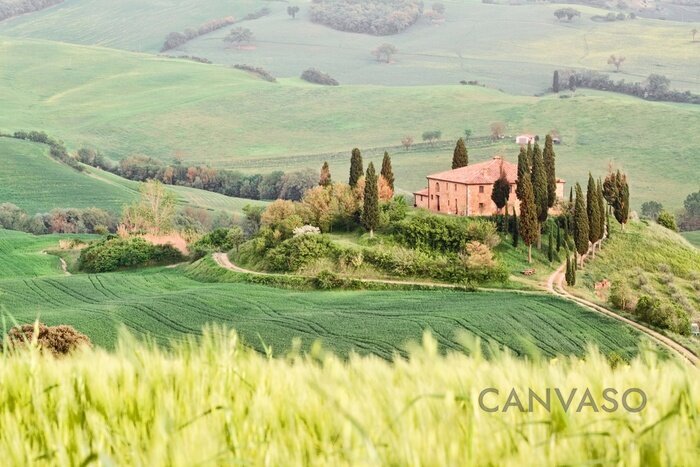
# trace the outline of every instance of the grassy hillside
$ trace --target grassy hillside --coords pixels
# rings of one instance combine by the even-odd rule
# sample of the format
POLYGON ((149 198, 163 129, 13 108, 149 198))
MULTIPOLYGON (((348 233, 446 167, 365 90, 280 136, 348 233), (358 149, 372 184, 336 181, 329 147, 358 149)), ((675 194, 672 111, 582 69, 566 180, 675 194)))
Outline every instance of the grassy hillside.
POLYGON ((239 17, 264 5, 272 10, 271 16, 244 24, 256 35, 255 50, 227 49, 222 39, 231 28, 225 28, 188 43, 176 52, 202 56, 224 64, 247 63, 265 67, 279 77, 298 77, 305 68, 316 67, 329 72, 342 83, 396 85, 454 84, 464 79, 481 81, 495 87, 522 94, 536 94, 551 86, 551 73, 555 68, 570 67, 611 71, 606 59, 613 53, 628 57, 619 77, 631 81, 643 80, 654 70, 669 76, 676 87, 698 91, 700 86, 693 56, 697 57, 697 45, 690 42, 690 29, 699 24, 641 19, 609 23, 590 21, 593 15, 604 15, 608 12, 576 5, 582 17, 570 23, 557 21, 552 12, 562 5, 486 5, 477 0, 444 1, 447 11, 445 23, 433 24, 425 18, 402 34, 385 38, 336 31, 308 21, 308 1, 293 2, 303 8, 295 21, 287 16, 287 2, 167 0, 156 2, 93 0, 73 0, 57 8, 0 24, 0 34, 18 37, 30 37, 156 53, 168 32, 196 26, 207 19, 230 15, 239 17), (400 52, 392 65, 377 64, 369 52, 385 40, 395 44, 400 52))
MULTIPOLYGON (((74 238, 79 236, 57 235, 33 236, 18 232, 4 230, 0 229, 0 281, 11 279, 58 275, 62 274, 59 259, 55 256, 44 254, 42 250, 56 248, 60 239, 74 238)), ((5 296, 0 292, 0 309, 5 302, 5 296)))
MULTIPOLYGON (((441 129, 446 140, 455 140, 468 127, 477 135, 488 135, 491 121, 505 120, 512 135, 526 130, 543 134, 555 127, 561 132, 564 144, 558 148, 559 174, 570 181, 583 179, 589 170, 602 175, 611 159, 630 173, 634 206, 653 198, 670 207, 678 206, 686 194, 676 189, 700 178, 700 168, 693 156, 700 146, 696 133, 684 130, 700 126, 700 106, 644 102, 630 97, 581 90, 572 99, 516 97, 480 87, 457 86, 412 87, 343 86, 331 89, 303 84, 295 79, 272 84, 228 68, 96 48, 42 42, 0 39, 4 65, 0 71, 0 82, 13 84, 0 87, 0 98, 4 111, 0 117, 0 129, 42 129, 65 140, 71 150, 88 144, 117 159, 138 152, 168 160, 177 152, 187 160, 254 171, 319 166, 328 152, 348 151, 353 147, 396 146, 407 133, 419 140, 424 130, 441 129)), ((397 187, 408 192, 423 187, 423 175, 449 167, 450 148, 438 153, 412 152, 396 155, 397 187)), ((500 151, 514 161, 518 148, 508 141, 499 147, 475 150, 472 160, 480 160, 500 151)), ((345 178, 345 164, 332 167, 339 180, 345 178)))
MULTIPOLYGON (((695 465, 700 433, 697 398, 700 391, 700 374, 696 368, 647 358, 613 370, 599 354, 591 353, 584 360, 522 361, 503 356, 492 362, 460 355, 437 357, 434 342, 429 339, 408 360, 391 364, 372 357, 354 358, 346 362, 333 357, 270 359, 242 349, 234 335, 219 334, 171 353, 123 341, 116 353, 94 351, 61 360, 22 355, 1 358, 0 375, 4 381, 0 395, 0 417, 14 421, 11 428, 0 431, 0 454, 11 465, 31 465, 39 458, 50 464, 79 465, 90 459, 107 459, 118 465, 321 465, 576 465, 599 464, 646 465, 695 465), (512 387, 524 405, 528 403, 528 387, 543 399, 557 388, 566 400, 571 393, 572 403, 567 412, 553 393, 550 411, 535 401, 531 412, 510 406, 506 413, 487 413, 478 405, 479 394, 487 387, 499 392, 486 394, 483 405, 503 409, 512 387), (635 387, 647 396, 646 408, 637 414, 622 409, 622 392, 635 387), (618 410, 606 415, 599 409, 613 407, 601 394, 608 387, 619 390, 613 396, 618 410), (66 440, 61 449, 54 449, 56 439, 66 440), (582 398, 583 391, 590 391, 591 399, 582 398)), ((624 401, 634 409, 641 404, 639 395, 633 392, 624 401)))
MULTIPOLYGON (((10 202, 30 213, 46 212, 54 208, 72 207, 77 208, 97 207, 119 213, 124 205, 134 201, 138 196, 138 183, 126 180, 109 173, 89 167, 83 172, 79 172, 49 157, 47 146, 6 138, 0 138, 0 158, 3 162, 3 169, 0 173, 0 203, 10 202)), ((229 197, 223 195, 185 187, 168 187, 177 194, 179 204, 211 210, 224 211, 241 214, 244 206, 248 204, 264 204, 263 202, 229 197)))
MULTIPOLYGON (((184 269, 157 269, 109 274, 63 276, 53 260, 39 263, 37 249, 50 247, 47 241, 22 234, 0 231, 0 256, 15 269, 13 275, 0 279, 0 294, 6 313, 19 322, 31 322, 38 317, 48 324, 70 324, 87 334, 99 345, 112 348, 116 341, 118 328, 123 325, 139 336, 150 335, 160 344, 198 334, 207 323, 217 323, 236 328, 248 343, 262 352, 264 344, 272 347, 276 355, 288 352, 295 338, 301 339, 302 348, 308 350, 316 339, 343 356, 352 350, 390 358, 395 352, 404 353, 407 341, 419 341, 424 330, 429 329, 435 334, 442 350, 461 348, 456 336, 460 333, 468 333, 510 349, 520 355, 536 352, 549 356, 560 354, 584 354, 587 344, 596 343, 605 353, 614 352, 627 357, 635 354, 640 337, 636 331, 562 300, 547 295, 524 295, 505 292, 477 293, 411 291, 391 292, 297 292, 241 283, 203 283, 187 277, 184 269), (32 260, 25 265, 25 255, 32 260)), ((206 260, 197 265, 196 277, 213 274, 214 262, 206 260)))

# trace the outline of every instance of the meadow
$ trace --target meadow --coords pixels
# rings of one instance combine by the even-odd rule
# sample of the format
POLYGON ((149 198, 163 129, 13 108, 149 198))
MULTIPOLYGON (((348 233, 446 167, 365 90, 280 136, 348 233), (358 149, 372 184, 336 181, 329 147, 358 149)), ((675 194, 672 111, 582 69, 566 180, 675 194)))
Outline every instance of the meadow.
POLYGON ((611 465, 694 465, 700 452, 699 370, 674 361, 660 361, 651 353, 613 370, 603 356, 593 351, 581 359, 571 358, 522 360, 503 353, 487 361, 478 353, 479 345, 465 340, 474 350, 470 358, 456 352, 440 357, 435 340, 427 336, 422 347, 414 346, 409 359, 390 363, 372 356, 340 359, 318 350, 306 358, 294 354, 285 359, 270 359, 242 348, 235 334, 218 330, 169 352, 122 338, 115 352, 91 351, 58 360, 33 353, 0 356, 0 418, 6 428, 0 431, 0 453, 7 464, 100 465, 377 465, 611 465), (504 406, 509 392, 515 390, 527 408, 529 388, 539 395, 552 394, 550 411, 535 401, 532 412, 504 406), (617 410, 607 414, 600 407, 612 408, 612 404, 602 399, 603 388, 614 388, 617 410), (646 406, 637 413, 624 410, 622 401, 635 410, 642 402, 638 393, 622 395, 632 387, 646 393, 646 406), (566 397, 575 390, 569 410, 553 394, 556 387, 566 397), (499 392, 486 394, 482 405, 500 410, 491 414, 479 406, 479 395, 488 387, 499 392), (578 410, 583 392, 590 390, 596 411, 589 405, 578 410))
MULTIPOLYGON (((48 154, 48 148, 44 145, 6 138, 0 138, 0 158, 3 162, 3 169, 0 173, 0 203, 13 203, 31 214, 47 212, 54 208, 81 208, 96 207, 117 213, 121 212, 123 206, 131 203, 138 199, 139 183, 130 181, 101 170, 86 166, 84 172, 79 172, 51 158, 48 154)), ((242 216, 242 208, 249 204, 265 206, 266 202, 229 197, 219 194, 187 187, 171 186, 167 187, 175 193, 179 205, 214 211, 223 211, 242 216)))
MULTIPOLYGON (((368 148, 396 146, 407 133, 419 141, 424 130, 441 129, 445 141, 454 141, 469 127, 476 136, 488 136, 491 122, 505 121, 509 135, 527 131, 543 134, 556 127, 562 135, 563 144, 557 148, 559 175, 571 182, 583 180, 588 170, 602 176, 611 161, 628 172, 631 177, 633 208, 652 198, 671 208, 678 207, 687 194, 676 187, 691 185, 700 175, 692 155, 700 145, 691 129, 700 125, 699 106, 648 102, 625 96, 580 89, 573 98, 512 96, 492 89, 470 86, 426 86, 404 87, 360 86, 318 87, 290 78, 272 84, 230 68, 92 47, 0 38, 4 64, 0 72, 0 82, 12 84, 0 87, 0 96, 5 110, 0 117, 0 130, 41 129, 64 140, 71 151, 87 145, 98 149, 115 160, 134 154, 144 154, 170 161, 176 153, 188 161, 255 172, 319 167, 328 153, 349 152, 353 147, 368 148)), ((397 152, 394 162, 398 189, 407 192, 423 188, 423 176, 449 166, 451 148, 397 152)), ((501 144, 474 150, 472 161, 483 160, 498 152, 515 162, 518 147, 508 139, 501 144)), ((330 168, 343 180, 346 161, 330 168)))
POLYGON ((0 277, 0 301, 7 322, 32 322, 37 318, 50 325, 70 324, 86 334, 98 345, 111 349, 115 346, 119 329, 124 326, 140 338, 150 337, 163 346, 200 333, 203 327, 213 323, 235 328, 249 345, 262 352, 269 346, 278 357, 292 350, 294 339, 300 339, 302 350, 309 350, 317 340, 340 355, 346 356, 351 352, 377 355, 390 360, 394 354, 406 355, 406 343, 420 340, 425 329, 433 332, 442 351, 463 349, 458 339, 459 333, 466 333, 521 355, 539 354, 551 357, 561 354, 583 355, 589 343, 596 343, 604 353, 614 352, 626 359, 634 355, 642 339, 636 331, 571 303, 548 295, 507 292, 466 293, 455 291, 292 291, 241 282, 235 274, 219 269, 210 258, 190 266, 159 268, 104 274, 80 274, 68 276, 61 273, 57 258, 39 253, 57 242, 56 237, 34 237, 16 232, 0 231, 0 256, 7 274, 0 277))
POLYGON ((682 236, 692 244, 697 247, 700 248, 700 231, 693 231, 691 232, 682 232, 682 236))

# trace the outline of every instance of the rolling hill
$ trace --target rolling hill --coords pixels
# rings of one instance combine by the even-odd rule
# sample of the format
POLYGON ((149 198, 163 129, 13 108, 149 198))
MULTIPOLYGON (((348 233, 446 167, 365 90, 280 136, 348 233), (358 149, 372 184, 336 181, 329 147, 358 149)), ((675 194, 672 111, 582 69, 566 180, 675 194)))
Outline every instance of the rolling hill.
MULTIPOLYGON (((687 195, 676 188, 690 185, 700 177, 700 170, 693 155, 700 147, 698 135, 690 129, 700 126, 699 106, 648 102, 626 96, 583 90, 571 98, 511 96, 495 90, 472 86, 426 86, 404 87, 360 86, 318 87, 291 78, 272 84, 231 68, 99 48, 38 41, 0 38, 3 66, 0 72, 0 98, 4 111, 0 116, 0 130, 39 129, 64 140, 71 150, 90 145, 116 160, 136 152, 168 160, 177 153, 189 161, 252 171, 285 170, 320 166, 329 152, 347 151, 356 146, 363 148, 396 146, 407 133, 419 140, 424 130, 441 129, 445 140, 455 140, 468 127, 477 135, 488 135, 490 122, 505 121, 510 134, 526 131, 544 133, 557 127, 564 141, 558 149, 559 175, 571 182, 584 179, 589 170, 598 175, 605 173, 611 160, 630 174, 634 207, 652 198, 673 209, 687 195)), ((448 149, 398 152, 394 160, 398 188, 409 192, 423 187, 423 176, 449 164, 452 150, 448 149)), ((510 140, 474 151, 471 160, 482 160, 498 152, 514 160, 518 148, 510 140)), ((344 179, 345 161, 331 167, 338 179, 344 179)))

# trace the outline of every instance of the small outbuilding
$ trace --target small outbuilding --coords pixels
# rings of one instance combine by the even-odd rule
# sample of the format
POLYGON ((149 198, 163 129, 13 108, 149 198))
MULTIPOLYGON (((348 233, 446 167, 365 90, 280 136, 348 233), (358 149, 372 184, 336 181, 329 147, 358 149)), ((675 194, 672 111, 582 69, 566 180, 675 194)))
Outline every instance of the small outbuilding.
POLYGON ((523 146, 525 146, 529 144, 533 144, 535 143, 537 139, 535 135, 527 134, 522 134, 516 137, 516 144, 523 146))

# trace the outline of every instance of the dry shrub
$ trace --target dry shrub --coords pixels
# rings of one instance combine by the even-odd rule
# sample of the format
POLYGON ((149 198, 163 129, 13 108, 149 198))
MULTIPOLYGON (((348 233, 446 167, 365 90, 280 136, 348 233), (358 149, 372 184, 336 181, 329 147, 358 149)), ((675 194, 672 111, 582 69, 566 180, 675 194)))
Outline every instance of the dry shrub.
POLYGON ((37 331, 36 340, 38 348, 42 351, 47 351, 56 356, 67 355, 80 348, 85 347, 92 347, 90 339, 85 335, 75 330, 72 326, 64 325, 55 326, 51 327, 41 323, 35 324, 27 324, 14 327, 8 332, 7 343, 9 348, 21 348, 32 342, 35 336, 35 331, 37 331))
POLYGON ((465 245, 464 252, 460 254, 460 258, 465 266, 468 268, 493 268, 496 264, 494 260, 493 253, 489 247, 477 241, 471 241, 465 245))

